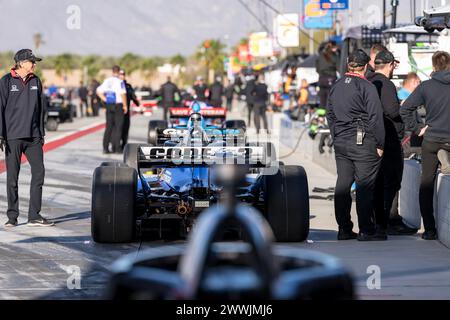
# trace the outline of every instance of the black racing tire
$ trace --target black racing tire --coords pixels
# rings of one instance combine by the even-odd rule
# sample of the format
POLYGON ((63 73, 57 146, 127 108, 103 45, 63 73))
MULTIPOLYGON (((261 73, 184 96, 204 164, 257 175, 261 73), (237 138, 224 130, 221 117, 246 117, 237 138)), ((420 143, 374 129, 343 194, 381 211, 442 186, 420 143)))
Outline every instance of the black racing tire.
POLYGON ((161 131, 168 128, 168 122, 164 120, 150 120, 149 123, 148 127, 147 142, 152 145, 157 146, 158 146, 158 144, 159 138, 158 140, 159 132, 161 131))
POLYGON ((223 126, 224 126, 225 129, 241 129, 244 131, 246 131, 246 124, 244 120, 229 120, 225 121, 223 126))
POLYGON ((264 190, 265 208, 266 217, 273 231, 275 237, 278 242, 302 242, 306 240, 309 234, 310 217, 309 194, 307 175, 303 167, 299 166, 290 166, 280 165, 277 174, 264 176, 264 181, 263 186, 264 190))
POLYGON ((102 162, 100 165, 100 167, 126 167, 128 166, 124 163, 116 161, 117 162, 102 162))
POLYGON ((135 201, 136 197, 137 181, 137 171, 132 168, 115 166, 97 167, 93 175, 92 198, 91 225, 91 233, 94 241, 100 243, 128 243, 134 241, 136 230, 135 201))
POLYGON ((46 127, 47 131, 52 131, 50 132, 57 131, 58 127, 58 121, 54 118, 48 118, 46 123, 46 127))
POLYGON ((143 146, 146 147, 153 147, 153 145, 149 144, 142 144, 130 143, 125 145, 123 155, 123 163, 129 167, 133 168, 138 171, 137 159, 138 153, 138 149, 143 146))

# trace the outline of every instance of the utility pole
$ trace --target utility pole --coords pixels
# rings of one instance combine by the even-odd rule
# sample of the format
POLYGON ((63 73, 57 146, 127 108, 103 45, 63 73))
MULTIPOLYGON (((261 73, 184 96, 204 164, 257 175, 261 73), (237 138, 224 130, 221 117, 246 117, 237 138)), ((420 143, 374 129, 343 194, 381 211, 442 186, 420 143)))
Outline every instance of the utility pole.
POLYGON ((383 18, 382 29, 386 29, 386 0, 382 0, 383 2, 383 18))

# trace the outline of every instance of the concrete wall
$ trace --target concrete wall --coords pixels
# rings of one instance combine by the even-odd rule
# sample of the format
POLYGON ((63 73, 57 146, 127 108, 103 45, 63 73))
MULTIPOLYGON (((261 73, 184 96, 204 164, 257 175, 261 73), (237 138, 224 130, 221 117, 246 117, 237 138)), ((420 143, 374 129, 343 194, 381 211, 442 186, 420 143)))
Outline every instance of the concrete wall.
MULTIPOLYGON (((287 115, 281 114, 269 114, 269 123, 272 129, 280 128, 280 144, 291 149, 295 148, 300 136, 302 137, 296 152, 306 159, 311 160, 318 164, 326 170, 334 174, 336 173, 336 168, 334 152, 329 153, 326 146, 324 155, 318 152, 319 134, 314 141, 309 136, 302 123, 296 121, 292 121, 287 115)), ((400 194, 399 208, 401 216, 404 218, 406 224, 420 229, 422 224, 419 201, 419 192, 421 176, 421 164, 414 160, 405 160, 405 164, 403 176, 402 187, 400 194)), ((434 203, 435 215, 438 231, 439 240, 446 246, 450 248, 450 175, 444 175, 440 174, 437 180, 434 203)))

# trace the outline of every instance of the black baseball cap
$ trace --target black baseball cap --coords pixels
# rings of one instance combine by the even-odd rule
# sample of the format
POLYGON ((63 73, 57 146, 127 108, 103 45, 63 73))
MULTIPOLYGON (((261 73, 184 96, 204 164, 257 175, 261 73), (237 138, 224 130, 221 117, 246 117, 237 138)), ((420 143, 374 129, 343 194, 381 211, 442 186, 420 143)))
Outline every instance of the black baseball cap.
POLYGON ((348 64, 351 65, 349 64, 356 66, 364 66, 368 64, 370 60, 370 58, 367 54, 366 52, 361 49, 356 49, 358 50, 354 50, 348 57, 348 64))
POLYGON ((374 63, 377 64, 388 64, 393 62, 400 63, 394 56, 390 51, 384 50, 385 51, 381 51, 376 55, 374 63))
POLYGON ((15 54, 14 59, 16 63, 18 62, 27 60, 32 62, 41 61, 42 61, 42 59, 35 56, 32 51, 31 49, 21 49, 15 54))

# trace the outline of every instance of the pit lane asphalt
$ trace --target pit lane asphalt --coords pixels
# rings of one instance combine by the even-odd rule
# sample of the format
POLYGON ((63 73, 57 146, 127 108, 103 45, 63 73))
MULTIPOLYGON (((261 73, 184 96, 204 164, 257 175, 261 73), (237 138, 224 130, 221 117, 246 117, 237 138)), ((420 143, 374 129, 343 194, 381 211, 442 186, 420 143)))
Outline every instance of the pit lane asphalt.
MULTIPOLYGON (((6 173, 0 174, 0 211, 2 219, 0 229, 0 299, 102 299, 108 274, 107 269, 111 263, 124 254, 140 254, 142 250, 167 244, 177 245, 160 241, 135 243, 122 245, 106 245, 93 243, 90 234, 90 209, 92 172, 102 161, 121 160, 121 155, 104 156, 101 152, 102 130, 76 140, 45 154, 46 174, 43 199, 43 215, 56 220, 56 228, 30 228, 25 225, 28 207, 30 171, 28 163, 22 166, 19 188, 21 213, 18 227, 7 231, 3 226, 6 209, 6 173), (81 289, 67 289, 67 282, 72 283, 69 272, 72 265, 81 269, 81 289)), ((308 243, 292 244, 293 246, 325 252, 341 258, 343 262, 354 274, 358 296, 363 299, 450 299, 450 251, 437 241, 423 241, 418 236, 402 237, 391 237, 388 242, 362 243, 356 241, 336 242, 336 226, 333 212, 333 201, 311 199, 311 232, 308 243), (378 266, 381 271, 381 290, 368 290, 366 283, 368 278, 367 269, 371 266, 378 266)), ((302 158, 301 150, 283 162, 287 164, 302 164, 308 173, 310 189, 317 187, 327 188, 334 186, 336 177, 313 163, 302 158)), ((145 142, 148 117, 136 116, 132 118, 130 142, 145 142)), ((99 121, 103 118, 88 118, 60 126, 60 131, 47 135, 47 140, 73 132, 79 128, 99 121)), ((285 155, 290 150, 283 148, 278 152, 285 155)), ((153 118, 161 118, 161 113, 157 112, 153 118)), ((353 222, 357 221, 353 211, 353 222)))

